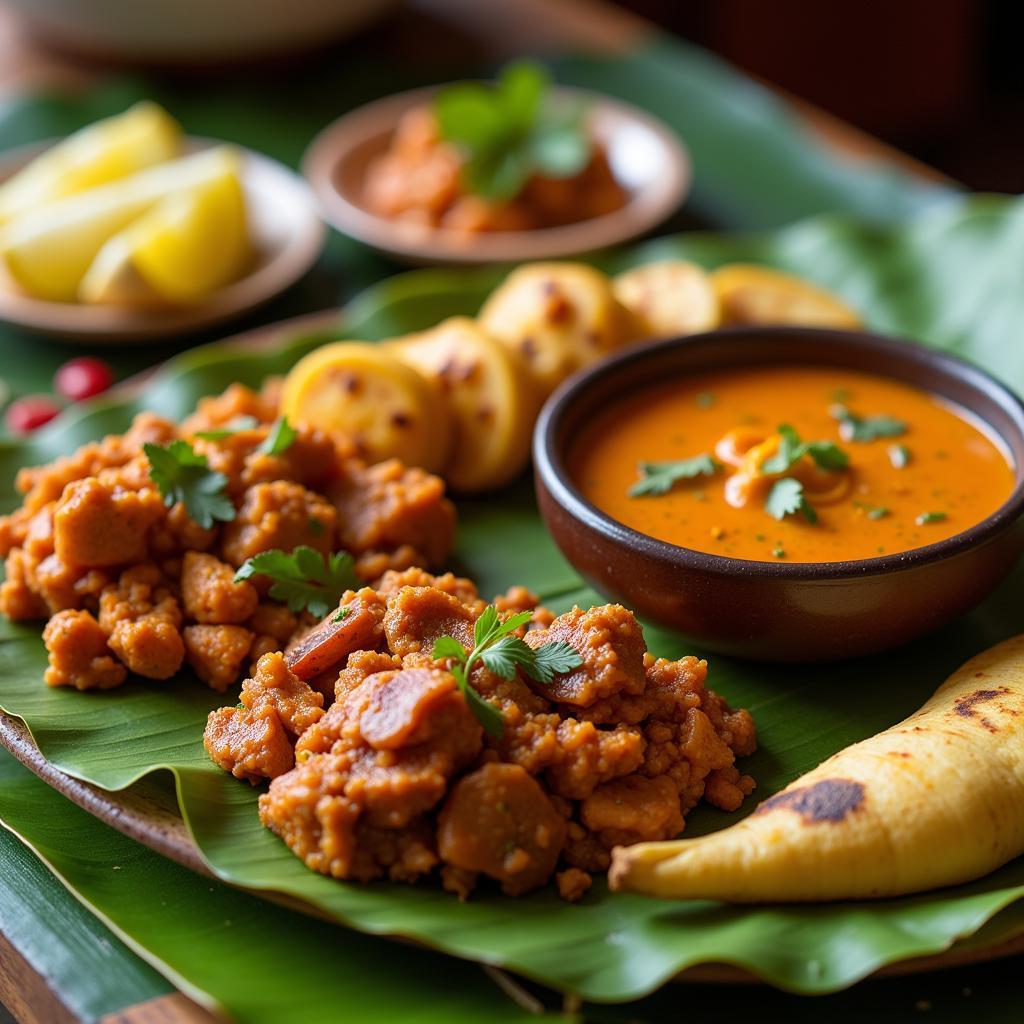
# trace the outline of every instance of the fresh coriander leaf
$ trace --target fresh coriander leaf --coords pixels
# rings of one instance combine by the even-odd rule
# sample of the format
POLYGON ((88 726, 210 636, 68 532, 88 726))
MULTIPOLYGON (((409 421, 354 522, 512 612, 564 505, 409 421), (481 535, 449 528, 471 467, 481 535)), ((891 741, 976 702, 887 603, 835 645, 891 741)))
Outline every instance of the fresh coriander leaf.
POLYGON ((581 111, 550 101, 550 78, 540 65, 525 61, 506 66, 495 84, 462 83, 440 90, 433 104, 441 137, 458 149, 463 160, 462 173, 467 187, 474 193, 498 202, 514 199, 534 172, 563 179, 579 173, 590 159, 591 147, 581 111))
POLYGON ((241 415, 231 419, 223 428, 197 432, 195 436, 202 439, 215 441, 224 439, 240 431, 258 428, 261 422, 251 415, 241 415))
POLYGON ((880 506, 875 506, 865 502, 855 501, 854 506, 864 514, 869 520, 878 520, 886 517, 890 514, 890 510, 886 507, 880 506))
POLYGON ((477 648, 481 647, 491 639, 499 626, 500 622, 497 610, 493 605, 488 605, 474 624, 474 642, 477 648))
POLYGON ((506 635, 511 633, 530 622, 533 617, 533 611, 522 611, 509 616, 501 624, 499 630, 499 635, 506 635))
POLYGON ((331 619, 331 623, 340 623, 349 615, 349 607, 340 607, 336 613, 331 619))
POLYGON ((805 453, 798 434, 794 428, 786 424, 780 424, 776 431, 780 438, 779 448, 775 454, 764 461, 762 465, 763 471, 770 474, 785 473, 805 453))
POLYGON ((537 115, 543 98, 551 84, 550 76, 544 67, 533 61, 521 60, 507 64, 502 70, 498 79, 497 96, 509 120, 517 124, 524 130, 529 130, 537 115))
POLYGON ((236 517, 236 509, 225 491, 229 480, 224 474, 210 470, 205 456, 196 453, 188 443, 182 440, 174 440, 167 448, 147 442, 143 447, 150 464, 149 476, 157 486, 166 506, 172 507, 179 502, 183 504, 188 515, 203 528, 209 528, 217 521, 228 522, 236 517))
POLYGON ((891 464, 894 468, 901 469, 905 468, 912 461, 912 455, 910 450, 906 445, 900 444, 890 445, 888 451, 889 459, 891 464))
POLYGON ((669 492, 677 482, 686 479, 692 479, 702 475, 709 476, 713 475, 722 467, 710 454, 705 453, 692 458, 670 462, 643 462, 638 466, 642 477, 630 489, 628 493, 630 497, 663 495, 669 492))
POLYGON ((772 550, 772 555, 777 559, 781 559, 786 557, 786 553, 784 549, 781 545, 776 545, 772 550))
POLYGON ((441 659, 454 658, 460 660, 464 660, 467 655, 464 646, 452 637, 448 636, 442 636, 435 641, 431 656, 435 659, 441 659))
POLYGON ((273 456, 281 455, 291 447, 298 435, 297 431, 290 426, 286 418, 280 417, 272 426, 265 440, 256 450, 262 453, 273 456))
POLYGON ((326 616, 330 610, 338 605, 345 592, 360 587, 362 582, 355 573, 352 556, 343 551, 325 557, 309 546, 300 546, 290 553, 275 549, 258 554, 247 560, 237 571, 234 578, 236 582, 258 575, 265 575, 274 581, 269 591, 271 598, 287 603, 288 609, 294 612, 306 610, 319 617, 326 616))
POLYGON ((453 670, 453 674, 470 710, 488 735, 495 739, 499 739, 503 736, 504 730, 503 716, 499 709, 481 697, 475 690, 469 682, 466 673, 462 667, 456 666, 453 670))
POLYGON ((517 667, 522 666, 529 672, 536 658, 535 652, 521 639, 513 635, 505 635, 480 652, 480 659, 488 670, 505 679, 512 679, 516 677, 517 667))
POLYGON ((794 478, 784 478, 776 481, 771 490, 766 501, 766 509, 773 518, 781 521, 788 515, 801 513, 808 522, 812 524, 817 522, 817 514, 804 495, 803 484, 794 478))
MULTIPOLYGON (((591 156, 591 144, 580 123, 575 123, 568 119, 539 126, 532 134, 529 152, 536 169, 547 177, 566 178, 579 174, 587 165, 591 156)), ((574 116, 576 121, 582 122, 582 110, 574 116)))
POLYGON ((917 525, 923 525, 945 521, 948 517, 946 513, 933 511, 924 513, 918 516, 915 521, 917 525))
POLYGON ((906 432, 908 428, 905 422, 886 415, 863 417, 852 412, 842 404, 832 406, 830 413, 839 423, 840 436, 844 441, 865 443, 879 439, 900 436, 906 432))
POLYGON ((849 461, 848 455, 833 442, 829 441, 802 442, 796 430, 787 424, 781 424, 777 429, 780 439, 779 449, 774 455, 764 461, 762 468, 766 473, 781 474, 786 472, 804 456, 809 455, 818 467, 829 472, 837 472, 846 468, 849 461))
POLYGON ((533 679, 544 684, 549 684, 555 675, 571 671, 582 664, 582 659, 578 652, 565 641, 555 641, 543 645, 535 650, 532 665, 524 666, 526 672, 533 679))
POLYGON ((806 451, 819 468, 831 472, 837 472, 847 468, 849 461, 849 456, 833 442, 827 441, 816 441, 805 444, 806 451))

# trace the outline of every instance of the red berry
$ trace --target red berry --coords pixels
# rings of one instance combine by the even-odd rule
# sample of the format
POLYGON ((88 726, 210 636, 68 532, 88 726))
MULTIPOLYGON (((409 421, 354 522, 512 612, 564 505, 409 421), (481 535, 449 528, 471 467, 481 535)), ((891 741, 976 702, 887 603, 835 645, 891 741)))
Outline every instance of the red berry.
POLYGON ((69 361, 58 369, 54 379, 55 390, 70 401, 80 401, 97 395, 108 389, 114 381, 113 373, 106 363, 94 357, 80 357, 69 361))
POLYGON ((5 423, 11 433, 17 435, 25 435, 34 431, 54 418, 60 411, 60 407, 55 400, 46 395, 32 395, 13 400, 5 412, 5 423))

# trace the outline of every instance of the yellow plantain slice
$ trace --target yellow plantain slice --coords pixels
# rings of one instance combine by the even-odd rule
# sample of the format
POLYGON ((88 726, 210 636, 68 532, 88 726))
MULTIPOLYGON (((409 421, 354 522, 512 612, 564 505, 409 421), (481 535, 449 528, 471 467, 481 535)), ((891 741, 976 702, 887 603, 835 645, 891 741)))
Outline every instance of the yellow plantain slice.
POLYGON ((478 318, 483 328, 518 355, 538 385, 544 398, 571 373, 600 358, 639 335, 640 331, 632 316, 615 298, 609 277, 586 265, 571 263, 537 263, 515 269, 487 300, 478 318))
POLYGON ((681 260, 664 260, 640 266, 616 276, 613 280, 614 295, 632 313, 646 336, 661 338, 695 333, 716 328, 720 319, 719 300, 708 274, 698 264, 681 260))
POLYGON ((420 373, 449 404, 456 429, 450 458, 443 472, 451 487, 464 492, 477 492, 497 488, 514 478, 527 462, 534 419, 539 407, 539 396, 532 381, 511 352, 487 334, 476 321, 466 317, 454 317, 427 331, 402 337, 386 344, 384 349, 420 373))
POLYGON ((329 435, 354 442, 364 458, 371 464, 394 456, 407 464, 438 472, 448 460, 451 437, 451 417, 445 403, 421 375, 373 343, 345 341, 324 345, 297 362, 284 381, 281 404, 282 414, 293 424, 319 428, 329 435))
POLYGON ((736 263, 723 266, 709 276, 720 301, 722 323, 726 325, 751 324, 785 324, 799 326, 816 326, 855 329, 862 325, 859 315, 836 296, 795 276, 757 265, 736 263))

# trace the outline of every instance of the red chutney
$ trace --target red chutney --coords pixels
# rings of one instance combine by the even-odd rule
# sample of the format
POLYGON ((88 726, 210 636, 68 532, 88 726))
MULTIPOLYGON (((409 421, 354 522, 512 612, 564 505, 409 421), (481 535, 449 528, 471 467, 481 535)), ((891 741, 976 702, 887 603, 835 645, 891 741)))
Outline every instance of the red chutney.
POLYGON ((861 559, 917 548, 967 530, 997 509, 1010 496, 1016 475, 1004 447, 989 426, 948 401, 893 379, 841 368, 760 367, 692 376, 646 389, 613 404, 582 430, 570 453, 571 478, 589 501, 630 528, 683 547, 747 560, 821 562, 861 559), (640 464, 699 458, 701 473, 673 481, 665 494, 629 494, 646 475, 640 464), (827 442, 787 463, 797 442, 827 442))

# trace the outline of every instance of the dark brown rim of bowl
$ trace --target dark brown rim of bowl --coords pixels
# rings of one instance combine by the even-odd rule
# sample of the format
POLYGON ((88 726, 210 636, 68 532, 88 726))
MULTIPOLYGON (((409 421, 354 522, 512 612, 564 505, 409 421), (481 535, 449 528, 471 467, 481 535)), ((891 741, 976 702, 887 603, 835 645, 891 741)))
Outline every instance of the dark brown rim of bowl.
MULTIPOLYGON (((580 372, 562 384, 543 407, 535 429, 533 449, 535 473, 556 503, 582 524, 614 542, 624 544, 661 562, 720 576, 746 576, 823 581, 882 575, 955 556, 990 539, 1011 525, 1024 511, 1024 403, 1016 394, 985 371, 961 359, 913 341, 862 332, 816 328, 750 326, 725 328, 687 337, 661 340, 626 350, 580 372), (994 512, 967 530, 926 546, 865 559, 817 563, 746 560, 702 552, 664 542, 618 522, 583 497, 572 482, 563 456, 565 424, 595 386, 645 363, 663 363, 670 352, 706 350, 706 359, 692 367, 694 372, 722 370, 734 366, 801 364, 865 369, 844 357, 867 351, 953 382, 1000 409, 1017 437, 1010 437, 961 397, 955 399, 936 386, 924 389, 955 402, 983 420, 1011 453, 1017 483, 1007 500, 994 512), (741 362, 729 355, 752 343, 766 354, 741 362)), ((880 375, 915 385, 912 377, 879 370, 880 375)))

